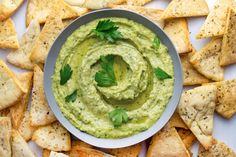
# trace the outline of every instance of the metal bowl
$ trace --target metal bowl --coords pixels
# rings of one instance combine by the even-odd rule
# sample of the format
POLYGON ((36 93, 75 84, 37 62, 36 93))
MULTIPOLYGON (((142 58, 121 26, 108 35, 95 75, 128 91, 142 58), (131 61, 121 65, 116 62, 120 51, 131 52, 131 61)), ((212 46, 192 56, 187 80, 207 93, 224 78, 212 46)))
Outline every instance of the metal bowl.
POLYGON ((183 85, 182 78, 182 71, 179 56, 173 44, 167 35, 154 23, 148 19, 143 16, 133 12, 125 10, 115 9, 105 9, 91 12, 77 19, 68 26, 64 30, 57 38, 51 48, 47 57, 44 69, 44 84, 45 94, 51 109, 60 123, 72 134, 76 137, 85 142, 98 147, 105 148, 119 148, 129 146, 140 142, 152 136, 160 130, 168 121, 174 112, 179 102, 180 97, 182 92, 183 85), (155 124, 147 130, 132 136, 120 139, 108 139, 98 138, 86 133, 81 131, 70 123, 64 116, 56 102, 56 101, 53 95, 52 86, 52 80, 51 78, 54 72, 54 68, 56 60, 62 46, 70 35, 78 28, 83 25, 89 22, 99 18, 105 18, 108 17, 121 17, 129 19, 134 21, 143 25, 155 33, 160 39, 163 44, 168 47, 171 58, 173 62, 174 68, 174 87, 173 94, 171 98, 159 120, 157 120, 155 124))

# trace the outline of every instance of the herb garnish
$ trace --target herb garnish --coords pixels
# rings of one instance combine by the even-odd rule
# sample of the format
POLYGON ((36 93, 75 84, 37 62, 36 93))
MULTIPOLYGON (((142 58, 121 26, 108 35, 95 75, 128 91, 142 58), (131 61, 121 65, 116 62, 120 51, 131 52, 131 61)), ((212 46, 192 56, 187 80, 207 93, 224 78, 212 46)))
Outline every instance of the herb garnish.
POLYGON ((112 55, 108 55, 105 57, 106 56, 101 56, 100 59, 100 64, 102 69, 95 74, 95 81, 97 82, 98 86, 105 87, 114 86, 112 85, 117 85, 117 84, 116 80, 113 66, 114 62, 114 56, 112 55))
POLYGON ((78 89, 74 90, 71 94, 66 96, 65 99, 65 100, 67 103, 71 101, 72 102, 74 102, 76 100, 77 96, 77 90, 78 89))
POLYGON ((124 123, 128 122, 129 119, 127 113, 125 112, 127 111, 121 108, 118 108, 109 113, 109 116, 114 126, 114 127, 118 127, 122 125, 124 123))
POLYGON ((60 71, 60 85, 64 85, 66 82, 67 84, 67 82, 71 77, 73 70, 72 72, 71 68, 69 64, 66 64, 60 71))
POLYGON ((155 68, 154 71, 155 74, 158 79, 162 80, 170 78, 173 78, 163 70, 162 69, 158 67, 159 68, 155 68))
POLYGON ((96 35, 97 36, 101 39, 103 40, 105 39, 112 43, 116 42, 117 40, 122 38, 122 35, 120 31, 118 31, 118 29, 119 27, 115 25, 115 23, 109 19, 107 20, 103 20, 99 21, 96 27, 96 29, 93 29, 93 31, 96 35))
POLYGON ((160 45, 160 43, 161 43, 159 38, 157 37, 155 37, 153 41, 154 48, 159 49, 160 45))

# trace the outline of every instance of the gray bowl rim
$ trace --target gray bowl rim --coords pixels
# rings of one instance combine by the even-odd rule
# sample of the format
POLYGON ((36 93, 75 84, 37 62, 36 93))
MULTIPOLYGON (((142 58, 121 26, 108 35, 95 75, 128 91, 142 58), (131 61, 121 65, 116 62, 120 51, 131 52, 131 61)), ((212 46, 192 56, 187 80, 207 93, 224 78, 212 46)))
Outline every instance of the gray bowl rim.
POLYGON ((164 127, 164 126, 169 120, 175 111, 180 99, 183 87, 182 71, 180 59, 174 45, 168 36, 164 32, 160 27, 147 18, 141 15, 134 12, 122 9, 102 9, 100 10, 96 10, 79 17, 63 30, 52 45, 46 60, 44 68, 44 86, 46 98, 51 109, 59 122, 73 135, 79 139, 87 143, 97 147, 104 148, 120 148, 130 146, 136 144, 145 140, 152 136, 164 127), (173 94, 159 120, 155 123, 147 130, 134 135, 129 137, 118 139, 112 139, 98 138, 96 137, 81 131, 71 124, 64 116, 56 102, 53 93, 52 88, 52 82, 51 77, 54 72, 54 68, 56 60, 62 46, 66 40, 76 29, 85 24, 96 19, 103 18, 107 17, 117 17, 126 18, 134 21, 143 25, 154 32, 160 39, 163 44, 168 47, 169 53, 171 57, 174 67, 174 87, 173 94))

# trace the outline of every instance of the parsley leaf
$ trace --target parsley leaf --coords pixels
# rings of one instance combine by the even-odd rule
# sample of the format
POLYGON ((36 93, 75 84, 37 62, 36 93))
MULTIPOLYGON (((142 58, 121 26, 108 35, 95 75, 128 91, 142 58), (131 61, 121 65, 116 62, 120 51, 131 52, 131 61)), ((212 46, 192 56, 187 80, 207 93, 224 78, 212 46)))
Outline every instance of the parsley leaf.
POLYGON ((66 64, 60 71, 60 85, 64 85, 66 82, 67 84, 67 82, 71 77, 73 70, 72 72, 71 68, 69 64, 66 64))
POLYGON ((122 34, 118 30, 119 27, 114 25, 116 24, 115 23, 109 19, 107 20, 103 20, 99 21, 96 27, 96 29, 93 29, 93 31, 96 35, 97 36, 101 39, 104 40, 104 39, 109 40, 107 41, 113 43, 117 40, 122 38, 122 34))
POLYGON ((67 103, 71 101, 72 102, 74 102, 76 100, 77 96, 77 90, 78 89, 74 90, 71 94, 66 96, 65 99, 65 100, 67 103))
POLYGON ((158 79, 162 80, 170 78, 173 78, 163 70, 162 69, 158 67, 159 68, 155 68, 154 71, 155 74, 158 79))
POLYGON ((153 41, 154 48, 159 49, 160 45, 160 43, 161 43, 159 38, 157 37, 155 37, 153 41))
POLYGON ((100 64, 102 69, 95 74, 95 81, 97 82, 98 86, 105 87, 114 86, 112 85, 117 85, 117 84, 116 80, 113 66, 114 62, 114 56, 112 55, 108 55, 105 57, 106 56, 101 56, 100 60, 101 60, 100 64))
POLYGON ((129 119, 127 113, 125 112, 127 111, 121 108, 118 108, 109 113, 109 117, 111 120, 114 126, 114 127, 118 127, 122 125, 124 123, 128 122, 129 119))

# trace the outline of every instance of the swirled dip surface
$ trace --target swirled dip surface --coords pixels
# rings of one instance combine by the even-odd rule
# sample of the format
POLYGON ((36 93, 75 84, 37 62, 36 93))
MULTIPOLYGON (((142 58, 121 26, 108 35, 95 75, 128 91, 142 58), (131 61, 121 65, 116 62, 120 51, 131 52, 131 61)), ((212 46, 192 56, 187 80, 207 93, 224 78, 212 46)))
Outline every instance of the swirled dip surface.
POLYGON ((98 38, 91 33, 101 19, 93 21, 80 27, 68 37, 61 50, 57 59, 55 67, 55 72, 53 76, 53 90, 55 98, 61 110, 66 118, 75 126, 82 131, 97 137, 104 138, 120 138, 130 136, 146 130, 154 124, 161 116, 173 92, 173 84, 174 80, 173 75, 173 65, 167 49, 164 45, 160 44, 159 50, 153 47, 154 33, 142 25, 130 20, 123 18, 109 18, 119 26, 119 31, 123 34, 123 39, 119 40, 114 43, 110 43, 104 40, 98 38), (99 63, 100 57, 110 55, 115 56, 113 67, 117 81, 117 85, 108 87, 102 87, 98 86, 94 78, 96 73, 101 67, 99 63), (128 122, 118 127, 114 127, 109 117, 109 113, 113 111, 117 107, 125 109, 129 118, 128 122), (66 63, 70 65, 73 72, 70 80, 64 85, 60 85, 60 71, 66 63), (172 79, 159 80, 155 75, 154 68, 159 67, 172 76, 172 79), (77 89, 77 99, 73 102, 65 102, 65 97, 77 89))

